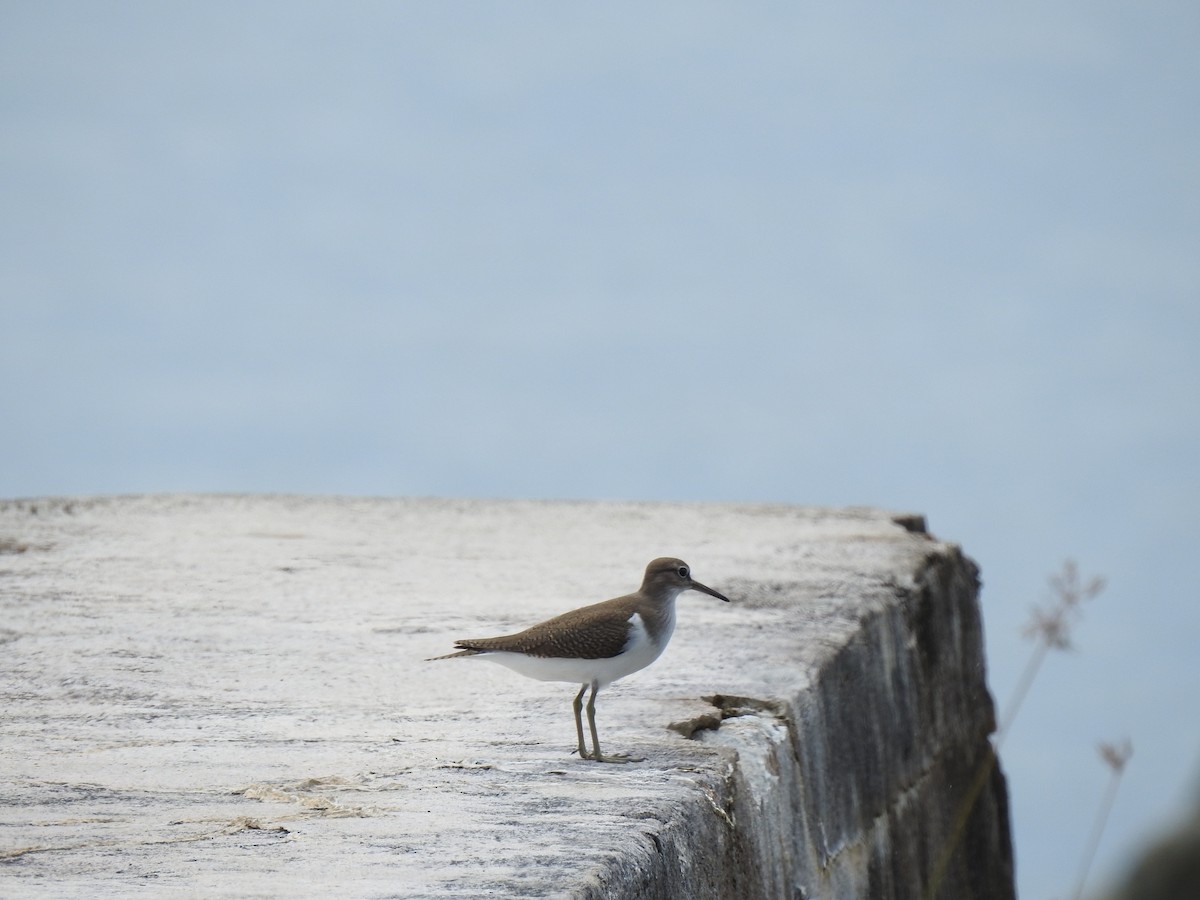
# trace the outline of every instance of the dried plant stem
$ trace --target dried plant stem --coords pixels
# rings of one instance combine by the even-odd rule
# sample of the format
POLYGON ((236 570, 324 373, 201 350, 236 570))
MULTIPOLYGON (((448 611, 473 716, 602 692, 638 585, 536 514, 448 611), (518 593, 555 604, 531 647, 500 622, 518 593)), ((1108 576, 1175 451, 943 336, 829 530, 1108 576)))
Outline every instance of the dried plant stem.
POLYGON ((1111 776, 1086 847, 1078 879, 1073 897, 1077 900, 1082 897, 1087 878, 1113 805, 1125 765, 1132 753, 1132 746, 1127 740, 1122 748, 1112 745, 1101 745, 1100 750, 1102 756, 1111 769, 1111 776))
POLYGON ((999 750, 1050 649, 1070 649, 1072 621, 1079 616, 1082 603, 1093 598, 1104 589, 1104 579, 1099 576, 1082 582, 1076 563, 1066 560, 1061 572, 1050 577, 1049 582, 1056 602, 1046 608, 1035 608, 1030 621, 1023 630, 1025 635, 1034 640, 1035 646, 997 728, 994 741, 987 741, 988 753, 978 768, 971 784, 960 802, 950 831, 932 872, 924 898, 934 900, 944 880, 951 861, 965 833, 968 820, 997 763, 999 750))
POLYGON ((1101 809, 1097 816, 1085 853, 1073 896, 1077 900, 1082 897, 1087 877, 1110 812, 1121 776, 1120 772, 1114 772, 1110 778, 1101 809))
POLYGON ((978 767, 973 781, 958 807, 949 838, 940 855, 933 871, 924 900, 933 900, 936 896, 961 838, 965 834, 967 822, 984 787, 987 783, 997 762, 997 751, 989 741, 987 756, 978 767))
POLYGON ((1033 683, 1050 648, 1050 644, 1043 642, 1038 642, 1029 658, 1017 684, 1014 689, 996 732, 995 749, 997 754, 1025 698, 1033 683))
POLYGON ((933 900, 945 877, 946 871, 966 829, 966 823, 996 764, 1001 746, 1020 708, 1038 673, 1051 645, 1046 642, 1038 641, 1029 659, 1014 690, 997 731, 994 742, 989 742, 989 753, 978 768, 972 783, 960 803, 946 843, 933 870, 925 900, 933 900))

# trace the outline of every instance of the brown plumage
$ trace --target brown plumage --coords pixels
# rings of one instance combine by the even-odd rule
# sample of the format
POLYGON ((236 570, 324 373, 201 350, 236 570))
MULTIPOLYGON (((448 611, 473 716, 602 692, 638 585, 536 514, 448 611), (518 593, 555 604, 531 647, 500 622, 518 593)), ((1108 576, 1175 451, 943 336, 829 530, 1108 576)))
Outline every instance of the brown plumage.
POLYGON ((628 639, 629 620, 638 609, 639 598, 635 595, 628 595, 567 612, 514 634, 487 638, 457 640, 454 645, 464 652, 452 656, 492 651, 516 652, 536 657, 597 659, 615 657, 624 649, 628 639))

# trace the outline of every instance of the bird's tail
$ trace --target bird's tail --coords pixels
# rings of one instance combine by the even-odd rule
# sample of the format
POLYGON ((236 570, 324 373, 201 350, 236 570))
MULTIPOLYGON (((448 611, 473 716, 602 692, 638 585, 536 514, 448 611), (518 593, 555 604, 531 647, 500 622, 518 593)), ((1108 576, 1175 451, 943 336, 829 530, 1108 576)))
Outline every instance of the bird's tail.
POLYGON ((482 651, 469 649, 463 649, 456 652, 426 659, 425 661, 434 661, 460 657, 480 655, 486 651, 482 651))

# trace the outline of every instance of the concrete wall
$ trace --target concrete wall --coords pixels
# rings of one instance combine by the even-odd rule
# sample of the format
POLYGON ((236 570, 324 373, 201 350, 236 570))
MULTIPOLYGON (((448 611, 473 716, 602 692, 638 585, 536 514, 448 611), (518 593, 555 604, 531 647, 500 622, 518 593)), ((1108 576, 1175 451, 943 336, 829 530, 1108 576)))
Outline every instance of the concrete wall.
POLYGON ((0 896, 86 896, 97 892, 182 891, 247 895, 686 897, 921 897, 976 773, 990 772, 941 885, 941 898, 1012 898, 1012 864, 1003 776, 986 765, 993 710, 985 685, 976 567, 956 547, 927 536, 919 519, 874 511, 738 505, 185 496, 0 501, 0 686, 6 707, 0 735, 0 896), (572 756, 571 686, 535 682, 477 660, 423 661, 452 648, 453 638, 508 632, 567 609, 634 589, 649 558, 670 553, 689 560, 698 578, 734 598, 729 607, 695 593, 681 596, 673 644, 654 666, 602 692, 597 711, 605 749, 635 751, 645 763, 601 766, 572 756))

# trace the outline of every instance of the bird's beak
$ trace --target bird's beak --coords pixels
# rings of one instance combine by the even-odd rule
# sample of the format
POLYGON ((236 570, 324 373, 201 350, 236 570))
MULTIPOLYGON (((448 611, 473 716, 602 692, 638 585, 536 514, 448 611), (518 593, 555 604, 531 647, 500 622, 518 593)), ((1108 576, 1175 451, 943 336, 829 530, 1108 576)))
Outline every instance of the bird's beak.
POLYGON ((725 602, 731 602, 728 598, 715 590, 695 581, 690 581, 688 589, 698 591, 709 595, 719 599, 725 602))

